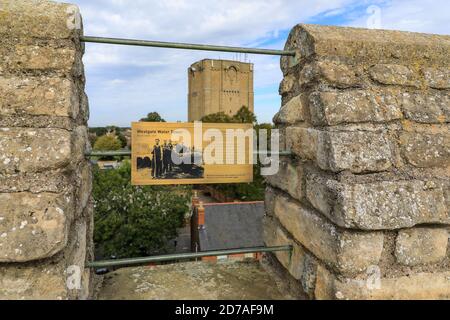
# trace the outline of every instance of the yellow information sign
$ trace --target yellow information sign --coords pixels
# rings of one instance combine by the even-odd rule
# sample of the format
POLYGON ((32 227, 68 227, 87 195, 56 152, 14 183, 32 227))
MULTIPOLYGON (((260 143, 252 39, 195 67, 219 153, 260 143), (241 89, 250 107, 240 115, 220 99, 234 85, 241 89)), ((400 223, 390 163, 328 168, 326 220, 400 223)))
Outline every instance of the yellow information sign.
POLYGON ((253 182, 253 128, 251 124, 211 123, 180 123, 134 122, 132 126, 132 185, 201 184, 253 182))

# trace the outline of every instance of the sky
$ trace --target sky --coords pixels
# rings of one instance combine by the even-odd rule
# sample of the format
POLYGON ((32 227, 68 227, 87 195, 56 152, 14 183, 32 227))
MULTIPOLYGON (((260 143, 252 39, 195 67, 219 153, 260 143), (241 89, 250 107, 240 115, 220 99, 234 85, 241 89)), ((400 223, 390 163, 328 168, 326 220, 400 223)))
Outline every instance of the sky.
MULTIPOLYGON (((374 0, 370 1, 336 0, 172 0, 69 0, 79 6, 83 19, 85 36, 96 36, 250 47, 282 49, 291 28, 298 23, 377 28, 444 34, 450 34, 450 0, 374 0)), ((253 55, 143 47, 134 47, 87 43, 84 59, 86 78, 86 91, 89 97, 90 113, 89 126, 115 125, 128 128, 132 121, 137 121, 148 113, 155 111, 168 121, 187 121, 187 68, 194 62, 205 58, 247 61, 254 63, 255 113, 259 122, 271 122, 273 115, 281 108, 278 87, 282 77, 277 56, 253 55)))

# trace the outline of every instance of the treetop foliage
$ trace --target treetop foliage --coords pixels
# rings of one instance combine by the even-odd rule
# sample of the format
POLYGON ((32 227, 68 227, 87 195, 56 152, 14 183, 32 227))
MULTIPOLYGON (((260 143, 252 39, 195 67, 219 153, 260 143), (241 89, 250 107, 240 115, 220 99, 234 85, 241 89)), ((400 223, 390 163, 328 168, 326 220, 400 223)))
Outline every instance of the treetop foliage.
POLYGON ((201 118, 201 121, 207 123, 249 123, 256 124, 257 120, 256 116, 245 106, 242 106, 235 115, 231 116, 228 115, 223 112, 214 113, 209 115, 207 115, 201 118))
POLYGON ((140 119, 141 122, 167 122, 158 114, 160 113, 154 112, 149 112, 146 117, 140 119))
POLYGON ((93 147, 94 150, 104 151, 113 150, 118 150, 122 148, 122 142, 114 135, 104 135, 97 138, 93 147))
POLYGON ((123 161, 121 167, 115 170, 104 170, 94 169, 94 178, 93 193, 95 213, 95 225, 94 238, 97 249, 103 256, 107 257, 113 255, 117 257, 135 257, 170 252, 168 245, 169 241, 177 236, 177 228, 182 227, 185 215, 189 208, 191 187, 187 186, 174 187, 170 186, 131 186, 131 166, 129 161, 123 161))

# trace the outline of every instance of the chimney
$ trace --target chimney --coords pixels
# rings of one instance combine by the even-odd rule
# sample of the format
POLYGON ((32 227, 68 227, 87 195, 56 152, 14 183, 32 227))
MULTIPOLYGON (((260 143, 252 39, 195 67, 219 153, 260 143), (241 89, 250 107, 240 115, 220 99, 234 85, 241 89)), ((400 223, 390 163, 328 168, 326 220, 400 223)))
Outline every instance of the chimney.
POLYGON ((197 190, 194 190, 192 200, 192 207, 194 208, 198 206, 199 202, 199 200, 197 190))
POLYGON ((203 206, 203 202, 200 201, 198 206, 197 209, 197 219, 198 229, 203 228, 203 227, 205 223, 205 210, 203 206))

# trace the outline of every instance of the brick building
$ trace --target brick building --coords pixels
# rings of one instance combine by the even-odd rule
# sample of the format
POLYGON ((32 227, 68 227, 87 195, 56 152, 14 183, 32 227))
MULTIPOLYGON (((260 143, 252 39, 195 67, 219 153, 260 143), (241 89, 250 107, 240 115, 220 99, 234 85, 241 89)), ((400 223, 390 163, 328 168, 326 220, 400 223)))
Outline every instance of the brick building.
POLYGON ((242 106, 246 106, 250 111, 254 112, 253 72, 253 64, 236 61, 204 59, 193 64, 188 69, 188 121, 193 121, 200 120, 203 116, 214 113, 222 112, 229 115, 234 115, 242 106))

